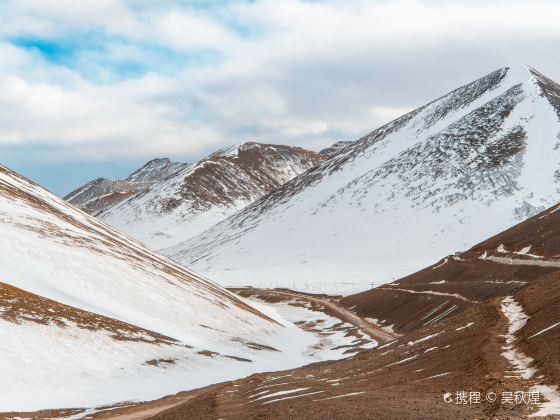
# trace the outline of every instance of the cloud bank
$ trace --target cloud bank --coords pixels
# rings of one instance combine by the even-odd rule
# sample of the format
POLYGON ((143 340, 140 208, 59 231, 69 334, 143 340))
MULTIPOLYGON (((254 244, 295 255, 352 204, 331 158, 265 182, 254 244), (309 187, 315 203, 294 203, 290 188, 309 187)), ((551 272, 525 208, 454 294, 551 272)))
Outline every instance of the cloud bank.
POLYGON ((156 156, 195 157, 224 145, 250 140, 284 143, 318 148, 339 140, 352 140, 409 110, 495 69, 510 64, 527 63, 560 81, 559 57, 556 48, 560 39, 560 2, 552 1, 348 0, 344 1, 264 0, 247 1, 47 0, 10 0, 0 3, 0 147, 48 150, 43 159, 98 161, 151 158, 156 156))

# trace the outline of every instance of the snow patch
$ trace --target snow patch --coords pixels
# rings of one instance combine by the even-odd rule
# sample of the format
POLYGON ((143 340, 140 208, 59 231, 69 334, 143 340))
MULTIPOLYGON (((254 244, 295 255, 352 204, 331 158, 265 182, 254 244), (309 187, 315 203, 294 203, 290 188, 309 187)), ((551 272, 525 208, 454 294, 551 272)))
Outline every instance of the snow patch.
MULTIPOLYGON (((515 368, 514 372, 526 380, 533 378, 536 371, 530 367, 533 359, 525 355, 513 346, 516 340, 515 333, 525 326, 529 317, 523 312, 523 308, 510 295, 502 300, 501 307, 502 311, 509 321, 508 331, 506 335, 506 345, 502 354, 510 363, 515 368)), ((529 416, 536 417, 560 414, 560 393, 557 387, 537 383, 530 390, 540 393, 547 401, 540 404, 539 410, 529 416)))
POLYGON ((461 327, 456 328, 456 331, 460 331, 467 328, 472 327, 470 326, 474 325, 474 322, 470 322, 465 325, 461 327))
POLYGON ((438 336, 444 332, 445 331, 440 331, 442 332, 435 333, 420 339, 414 341, 410 341, 407 343, 409 346, 413 346, 419 343, 420 343, 433 339, 433 338, 438 336))

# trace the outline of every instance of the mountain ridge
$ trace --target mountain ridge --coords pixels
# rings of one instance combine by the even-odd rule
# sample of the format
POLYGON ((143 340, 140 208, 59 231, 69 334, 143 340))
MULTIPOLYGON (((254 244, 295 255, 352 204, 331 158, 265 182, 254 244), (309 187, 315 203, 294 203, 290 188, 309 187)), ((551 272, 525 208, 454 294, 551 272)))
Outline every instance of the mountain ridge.
POLYGON ((211 226, 281 185, 300 173, 306 171, 325 159, 325 156, 298 147, 247 142, 243 144, 222 149, 211 154, 194 165, 188 166, 143 190, 136 193, 96 215, 104 222, 116 227, 156 249, 175 244, 211 226))
MULTIPOLYGON (((239 284, 237 278, 245 278, 248 284, 275 287, 285 286, 278 275, 270 275, 270 271, 281 272, 307 290, 320 292, 337 278, 343 283, 355 278, 362 288, 387 282, 420 268, 438 255, 466 248, 487 236, 535 214, 557 201, 557 162, 560 158, 556 145, 560 128, 556 106, 548 98, 557 98, 560 87, 526 65, 500 69, 455 90, 395 120, 359 139, 326 161, 282 186, 218 225, 163 252, 183 264, 191 266, 227 285, 239 284), (418 239, 415 243, 407 243, 406 232, 414 232, 418 239), (249 265, 248 261, 258 261, 259 268, 249 265), (405 263, 401 261, 403 251, 408 257, 405 263), (311 289, 314 283, 322 286, 311 289)), ((328 291, 336 293, 341 286, 328 291)))

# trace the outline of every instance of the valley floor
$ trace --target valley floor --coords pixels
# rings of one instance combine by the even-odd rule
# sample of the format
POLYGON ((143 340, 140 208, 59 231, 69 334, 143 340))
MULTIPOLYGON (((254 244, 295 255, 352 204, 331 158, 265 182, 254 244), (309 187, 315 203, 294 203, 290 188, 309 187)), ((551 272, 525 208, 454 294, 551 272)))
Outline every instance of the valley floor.
POLYGON ((149 402, 85 410, 32 413, 8 413, 5 418, 27 417, 69 419, 90 418, 176 420, 183 419, 300 418, 445 419, 481 418, 485 419, 556 418, 560 413, 560 364, 557 356, 560 351, 560 317, 557 310, 560 305, 560 272, 554 267, 529 264, 506 264, 486 258, 491 249, 503 249, 492 243, 481 249, 450 257, 397 282, 353 296, 341 297, 308 294, 285 290, 236 289, 235 292, 249 300, 270 317, 286 319, 320 339, 304 352, 348 356, 339 360, 325 360, 298 368, 257 374, 149 402))
MULTIPOLYGON (((365 350, 374 348, 396 337, 356 315, 339 303, 337 298, 304 294, 285 290, 237 289, 236 292, 265 314, 283 324, 287 328, 297 328, 308 338, 299 342, 292 342, 292 346, 300 346, 298 350, 307 360, 320 362, 350 357, 365 350)), ((198 395, 220 385, 212 385, 205 388, 184 392, 147 403, 135 402, 125 402, 118 404, 92 408, 50 410, 28 413, 8 413, 0 414, 1 419, 26 418, 55 418, 59 419, 108 418, 130 419, 147 418, 161 412, 186 403, 198 395)))

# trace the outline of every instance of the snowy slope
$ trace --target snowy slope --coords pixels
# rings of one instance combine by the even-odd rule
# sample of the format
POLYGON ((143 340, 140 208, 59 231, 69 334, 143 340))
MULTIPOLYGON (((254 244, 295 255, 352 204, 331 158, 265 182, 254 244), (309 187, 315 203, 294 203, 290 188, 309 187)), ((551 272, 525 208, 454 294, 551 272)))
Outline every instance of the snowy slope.
POLYGON ((77 207, 91 214, 96 214, 151 186, 155 183, 165 179, 188 167, 189 164, 176 162, 172 162, 167 158, 157 158, 148 162, 142 167, 134 172, 124 180, 115 180, 100 178, 94 180, 68 194, 65 199, 77 207))
POLYGON ((428 265, 442 256, 465 249, 559 201, 560 141, 560 87, 529 67, 517 66, 499 70, 460 88, 370 133, 310 171, 300 176, 223 222, 193 238, 163 252, 177 261, 207 275, 225 285, 252 284, 259 286, 287 286, 307 290, 348 293, 391 281, 428 265))
POLYGON ((317 343, 318 338, 279 318, 274 321, 241 299, 217 285, 186 270, 93 218, 13 172, 0 165, 0 376, 0 411, 25 410, 53 407, 88 406, 132 399, 156 398, 166 394, 246 375, 258 371, 279 369, 301 365, 327 357, 342 357, 341 352, 325 349, 323 353, 310 355, 305 350, 317 343))
POLYGON ((250 142, 242 145, 224 149, 214 153, 196 164, 168 177, 162 181, 97 215, 103 221, 129 234, 155 249, 176 244, 210 227, 296 176, 323 161, 325 156, 296 147, 262 144, 250 142))

